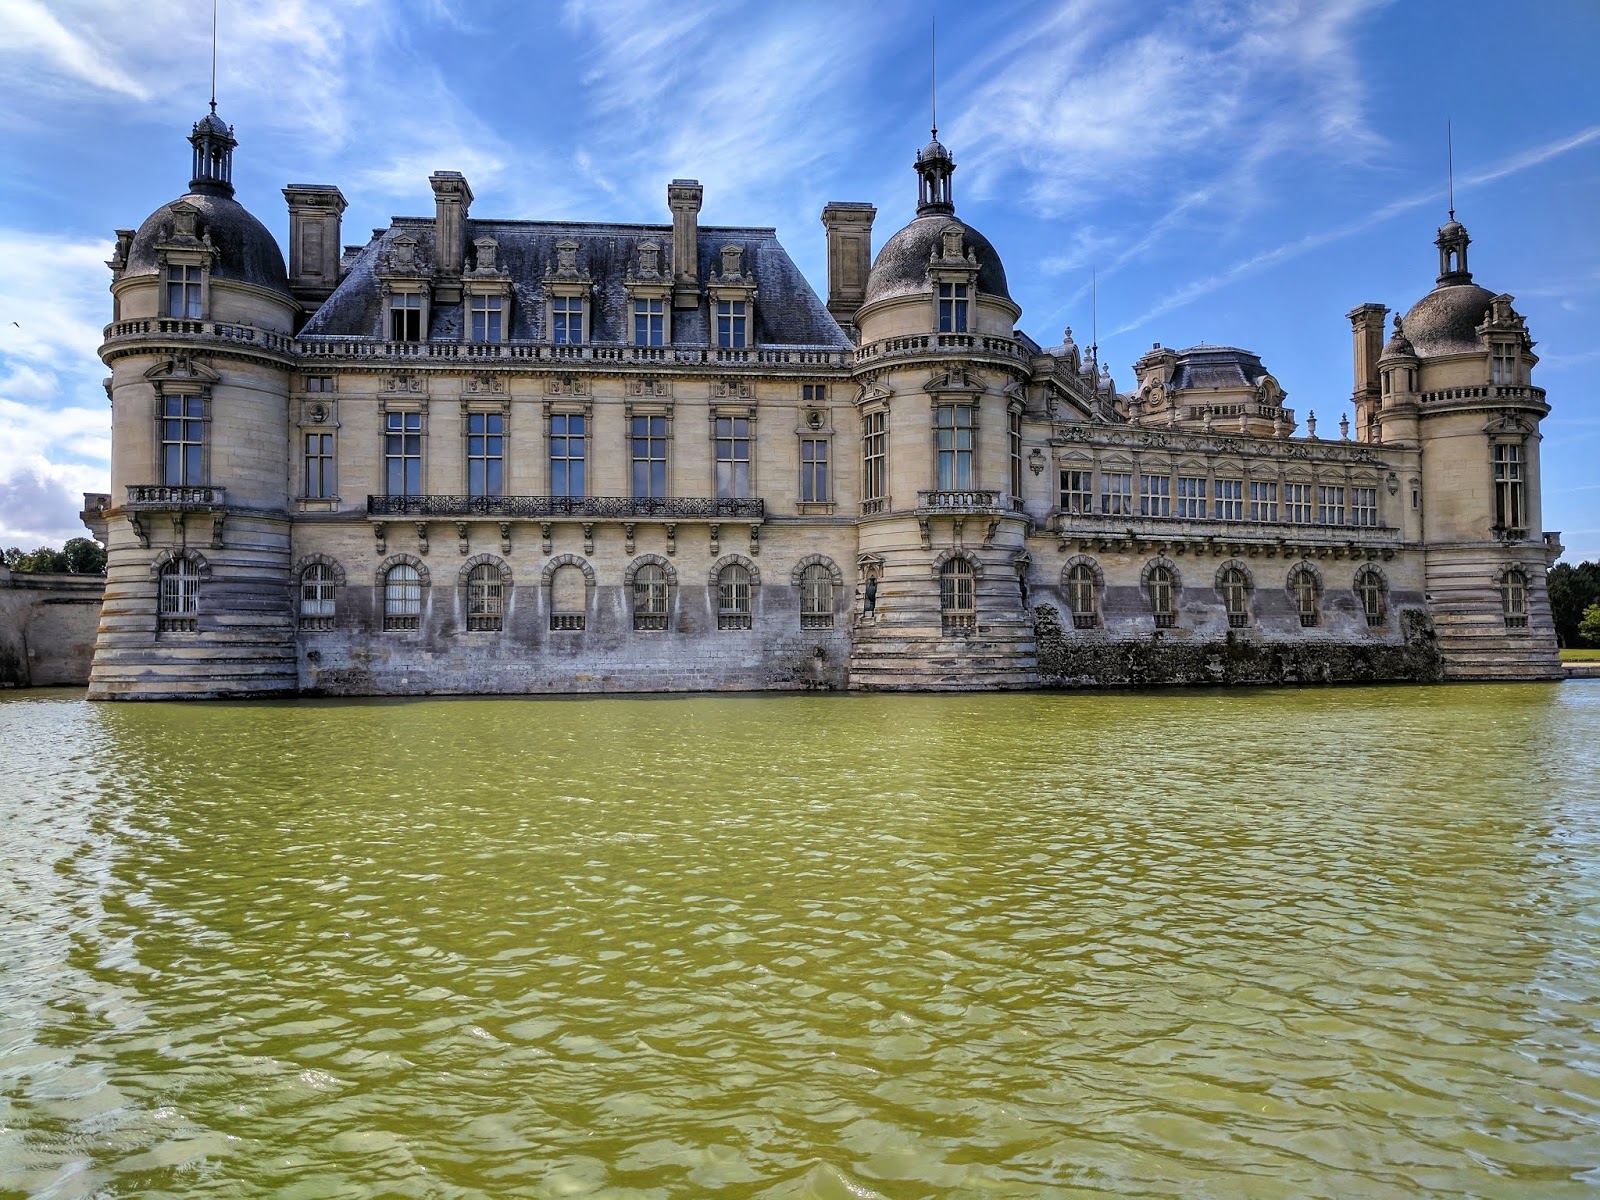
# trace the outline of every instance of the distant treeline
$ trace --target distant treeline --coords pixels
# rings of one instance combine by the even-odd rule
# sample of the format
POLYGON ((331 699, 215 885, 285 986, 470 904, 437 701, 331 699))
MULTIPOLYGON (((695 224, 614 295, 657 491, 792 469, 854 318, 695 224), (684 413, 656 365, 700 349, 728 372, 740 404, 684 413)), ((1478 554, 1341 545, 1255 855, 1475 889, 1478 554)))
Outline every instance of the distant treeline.
POLYGON ((1565 563, 1559 563, 1548 572, 1548 591, 1558 643, 1562 647, 1600 647, 1600 563, 1585 561, 1575 567, 1565 563))
POLYGON ((0 564, 17 574, 64 573, 88 575, 105 573, 107 551, 95 541, 84 537, 76 537, 68 540, 62 548, 41 547, 26 553, 18 547, 11 547, 0 553, 0 564))

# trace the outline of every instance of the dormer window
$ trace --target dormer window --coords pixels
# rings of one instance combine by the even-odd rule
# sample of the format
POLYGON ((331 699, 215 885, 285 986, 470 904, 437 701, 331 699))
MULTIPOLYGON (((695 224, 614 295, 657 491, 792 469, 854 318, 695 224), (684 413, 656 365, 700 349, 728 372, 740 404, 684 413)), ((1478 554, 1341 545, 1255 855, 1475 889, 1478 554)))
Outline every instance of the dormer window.
POLYGON ((1516 345, 1509 342, 1495 342, 1491 348, 1491 382, 1496 385, 1511 385, 1516 383, 1520 356, 1516 345))
POLYGON ((665 300, 658 298, 636 298, 634 302, 634 346, 659 347, 664 346, 665 334, 665 300))
POLYGON ((938 287, 939 333, 965 333, 968 328, 968 316, 969 286, 963 283, 940 283, 938 287))
POLYGON ((174 318, 187 319, 198 319, 202 316, 203 268, 198 265, 170 265, 167 269, 167 315, 174 318))
POLYGON ((552 340, 555 345, 579 345, 584 343, 584 299, 580 296, 556 296, 550 301, 552 340))
POLYGON ((416 292, 399 292, 391 294, 389 304, 389 332, 391 341, 419 341, 422 337, 422 318, 423 306, 421 294, 416 292))
POLYGON ((717 301, 717 345, 721 348, 743 348, 747 346, 747 314, 748 306, 745 301, 725 301, 717 301))
POLYGON ((474 344, 497 343, 503 341, 504 312, 504 298, 499 295, 474 294, 469 297, 471 322, 470 339, 474 344))

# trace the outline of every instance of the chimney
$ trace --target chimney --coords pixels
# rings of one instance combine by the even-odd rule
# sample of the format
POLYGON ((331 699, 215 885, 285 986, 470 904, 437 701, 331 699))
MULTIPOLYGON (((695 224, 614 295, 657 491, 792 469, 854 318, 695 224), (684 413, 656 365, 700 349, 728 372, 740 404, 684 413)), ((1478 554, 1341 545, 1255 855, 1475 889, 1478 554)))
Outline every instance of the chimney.
POLYGON ((828 286, 827 308, 841 326, 853 326, 855 314, 865 299, 866 284, 871 265, 871 232, 876 210, 871 204, 855 202, 831 202, 823 209, 821 220, 826 230, 828 286))
POLYGON ((289 288, 308 314, 315 311, 337 286, 340 275, 341 218, 348 204, 337 186, 317 184, 291 184, 282 189, 289 208, 289 288))
POLYGON ((696 179, 673 179, 668 187, 668 202, 673 220, 672 257, 674 277, 673 308, 693 308, 698 306, 700 293, 698 277, 698 214, 702 204, 703 188, 696 179))
POLYGON ((434 300, 443 303, 459 303, 461 298, 460 280, 464 264, 468 213, 473 197, 470 187, 461 172, 437 171, 428 178, 435 194, 436 204, 434 275, 452 285, 436 289, 434 300))
POLYGON ((1353 400, 1356 413, 1356 441, 1368 442, 1381 405, 1380 376, 1378 366, 1385 343, 1385 319, 1389 311, 1384 305, 1369 303, 1357 307, 1346 315, 1352 324, 1354 344, 1354 383, 1353 400))

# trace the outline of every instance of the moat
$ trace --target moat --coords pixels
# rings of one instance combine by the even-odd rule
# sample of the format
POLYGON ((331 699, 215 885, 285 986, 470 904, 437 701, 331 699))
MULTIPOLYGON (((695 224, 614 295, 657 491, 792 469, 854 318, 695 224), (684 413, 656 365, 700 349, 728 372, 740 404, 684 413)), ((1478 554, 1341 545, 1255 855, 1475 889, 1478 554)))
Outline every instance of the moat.
POLYGON ((1581 1197, 1600 1190, 1600 683, 1147 693, 900 696, 803 695, 100 705, 69 691, 0 694, 0 1194, 33 1196, 1028 1197, 1112 1196, 1581 1197))

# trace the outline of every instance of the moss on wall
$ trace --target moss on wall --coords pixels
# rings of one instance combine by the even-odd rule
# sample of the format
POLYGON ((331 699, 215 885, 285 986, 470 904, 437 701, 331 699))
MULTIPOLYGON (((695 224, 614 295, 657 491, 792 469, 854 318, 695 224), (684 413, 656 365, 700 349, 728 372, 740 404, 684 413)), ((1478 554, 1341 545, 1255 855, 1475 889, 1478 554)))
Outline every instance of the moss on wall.
POLYGON ((1047 685, 1067 687, 1093 687, 1198 684, 1209 685, 1244 685, 1400 681, 1433 682, 1443 678, 1443 664, 1427 614, 1419 610, 1401 611, 1402 644, 1262 641, 1229 633, 1225 640, 1185 641, 1164 637, 1159 631, 1140 641, 1069 636, 1055 607, 1042 604, 1033 610, 1039 673, 1047 685))

